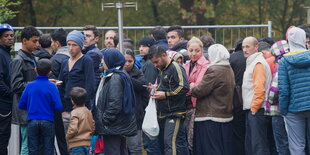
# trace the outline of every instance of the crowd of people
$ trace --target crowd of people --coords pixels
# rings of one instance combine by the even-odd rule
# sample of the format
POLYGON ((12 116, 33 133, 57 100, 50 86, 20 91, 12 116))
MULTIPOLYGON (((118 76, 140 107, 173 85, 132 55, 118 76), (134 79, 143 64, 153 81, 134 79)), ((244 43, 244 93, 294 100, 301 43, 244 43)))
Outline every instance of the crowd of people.
POLYGON ((22 47, 15 55, 11 55, 11 49, 14 44, 14 30, 9 24, 0 24, 0 154, 8 154, 7 148, 11 133, 11 124, 19 125, 21 145, 19 149, 21 155, 55 155, 57 150, 62 155, 129 155, 243 155, 304 155, 310 153, 310 82, 306 81, 310 79, 310 30, 307 26, 289 27, 284 40, 275 41, 267 37, 258 39, 252 36, 236 41, 232 53, 223 45, 217 44, 209 34, 187 40, 182 26, 172 26, 167 29, 155 27, 149 35, 143 37, 139 42, 139 53, 135 53, 133 41, 125 36, 123 53, 118 50, 118 33, 112 29, 106 32, 103 39, 105 47, 100 50, 97 45, 100 40, 100 33, 94 25, 87 25, 80 31, 74 30, 69 33, 61 28, 49 34, 43 34, 33 26, 26 26, 21 32, 22 47), (145 113, 150 98, 155 99, 156 103, 157 119, 159 127, 159 136, 151 137, 142 130, 145 113))

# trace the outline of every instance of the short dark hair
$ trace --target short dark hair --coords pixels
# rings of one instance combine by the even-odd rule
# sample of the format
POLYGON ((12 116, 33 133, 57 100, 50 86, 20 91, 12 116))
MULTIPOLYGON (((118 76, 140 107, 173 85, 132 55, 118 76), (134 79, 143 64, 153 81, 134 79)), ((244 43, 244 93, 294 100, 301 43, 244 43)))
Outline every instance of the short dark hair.
POLYGON ((61 45, 62 46, 66 46, 67 44, 66 39, 68 34, 67 31, 66 31, 62 28, 55 30, 51 35, 51 39, 52 37, 53 41, 58 41, 61 45))
POLYGON ((204 47, 209 47, 214 44, 215 44, 215 42, 213 38, 211 36, 207 35, 204 35, 200 37, 201 42, 202 40, 203 46, 204 47))
POLYGON ((123 45, 124 49, 131 49, 129 50, 134 51, 134 44, 132 40, 128 38, 129 39, 124 39, 123 41, 123 45))
POLYGON ((271 47, 275 42, 272 38, 268 37, 264 37, 260 39, 259 42, 265 42, 269 44, 271 47))
POLYGON ((304 25, 299 25, 298 27, 304 30, 306 34, 306 38, 309 38, 310 36, 310 31, 309 27, 308 27, 304 25))
POLYGON ((96 27, 97 26, 91 25, 87 25, 83 27, 83 30, 91 30, 94 34, 95 37, 99 37, 100 36, 100 32, 99 31, 96 27))
POLYGON ((51 35, 49 34, 42 34, 39 40, 39 42, 42 48, 47 48, 51 46, 51 35))
POLYGON ((154 28, 153 28, 151 33, 155 40, 158 41, 156 40, 166 39, 167 32, 166 31, 163 27, 159 26, 154 28))
POLYGON ((1 29, 0 32, 0 39, 4 33, 8 31, 12 31, 8 29, 1 29))
POLYGON ((31 26, 28 26, 24 27, 24 28, 21 32, 21 40, 25 39, 24 38, 28 40, 32 37, 35 36, 40 37, 40 32, 34 27, 30 25, 31 26))
POLYGON ((271 47, 269 43, 265 42, 259 42, 258 45, 258 52, 262 52, 264 50, 270 50, 271 47))
POLYGON ((171 32, 172 31, 176 31, 179 37, 185 38, 185 36, 184 31, 182 27, 178 25, 173 25, 175 26, 171 26, 167 29, 167 33, 171 32))
POLYGON ((126 53, 124 54, 130 55, 134 60, 135 62, 135 56, 133 51, 129 50, 128 50, 124 52, 126 53))
POLYGON ((84 106, 86 102, 87 96, 87 92, 84 88, 78 87, 73 87, 71 90, 70 95, 73 102, 78 106, 84 106))
POLYGON ((149 55, 149 59, 152 59, 154 57, 159 57, 163 54, 167 52, 162 48, 163 47, 156 45, 154 45, 150 47, 148 57, 149 55))
POLYGON ((52 63, 49 59, 43 58, 44 59, 40 59, 38 62, 37 67, 36 69, 39 76, 48 76, 48 75, 51 70, 52 63))

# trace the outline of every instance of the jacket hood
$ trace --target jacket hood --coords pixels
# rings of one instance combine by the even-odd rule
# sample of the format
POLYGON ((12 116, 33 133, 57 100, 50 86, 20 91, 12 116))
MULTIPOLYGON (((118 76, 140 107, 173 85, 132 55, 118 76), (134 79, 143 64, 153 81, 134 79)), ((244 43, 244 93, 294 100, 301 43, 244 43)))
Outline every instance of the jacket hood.
POLYGON ((68 50, 67 46, 62 46, 64 47, 59 48, 56 53, 57 54, 63 54, 69 56, 70 56, 68 50))
POLYGON ((289 29, 288 34, 288 39, 289 47, 291 52, 298 51, 305 51, 306 49, 306 35, 305 31, 297 27, 292 27, 294 28, 289 29))
POLYGON ((175 46, 170 49, 173 51, 177 51, 177 52, 181 50, 182 49, 187 49, 187 43, 188 41, 187 40, 183 40, 183 41, 178 42, 175 46))
POLYGON ((310 50, 306 51, 299 53, 291 55, 286 55, 281 59, 284 59, 289 63, 294 66, 298 67, 299 68, 309 67, 310 65, 310 50))

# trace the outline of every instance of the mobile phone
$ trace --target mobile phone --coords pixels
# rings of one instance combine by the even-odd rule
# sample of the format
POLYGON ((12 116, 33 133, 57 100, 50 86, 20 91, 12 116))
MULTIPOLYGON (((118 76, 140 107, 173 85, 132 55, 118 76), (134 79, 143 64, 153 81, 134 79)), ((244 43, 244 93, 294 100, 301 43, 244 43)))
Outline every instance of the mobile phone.
POLYGON ((64 82, 62 81, 56 81, 56 84, 62 84, 64 82))

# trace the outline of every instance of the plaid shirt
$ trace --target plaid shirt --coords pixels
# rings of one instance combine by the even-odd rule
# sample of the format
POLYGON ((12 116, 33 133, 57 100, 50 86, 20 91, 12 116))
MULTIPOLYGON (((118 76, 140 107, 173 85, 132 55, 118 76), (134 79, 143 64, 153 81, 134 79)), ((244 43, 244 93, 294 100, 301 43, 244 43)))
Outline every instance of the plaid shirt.
POLYGON ((265 102, 265 115, 275 116, 280 115, 279 100, 278 101, 279 97, 278 82, 278 64, 276 64, 275 71, 271 81, 270 88, 268 92, 268 97, 265 102))

